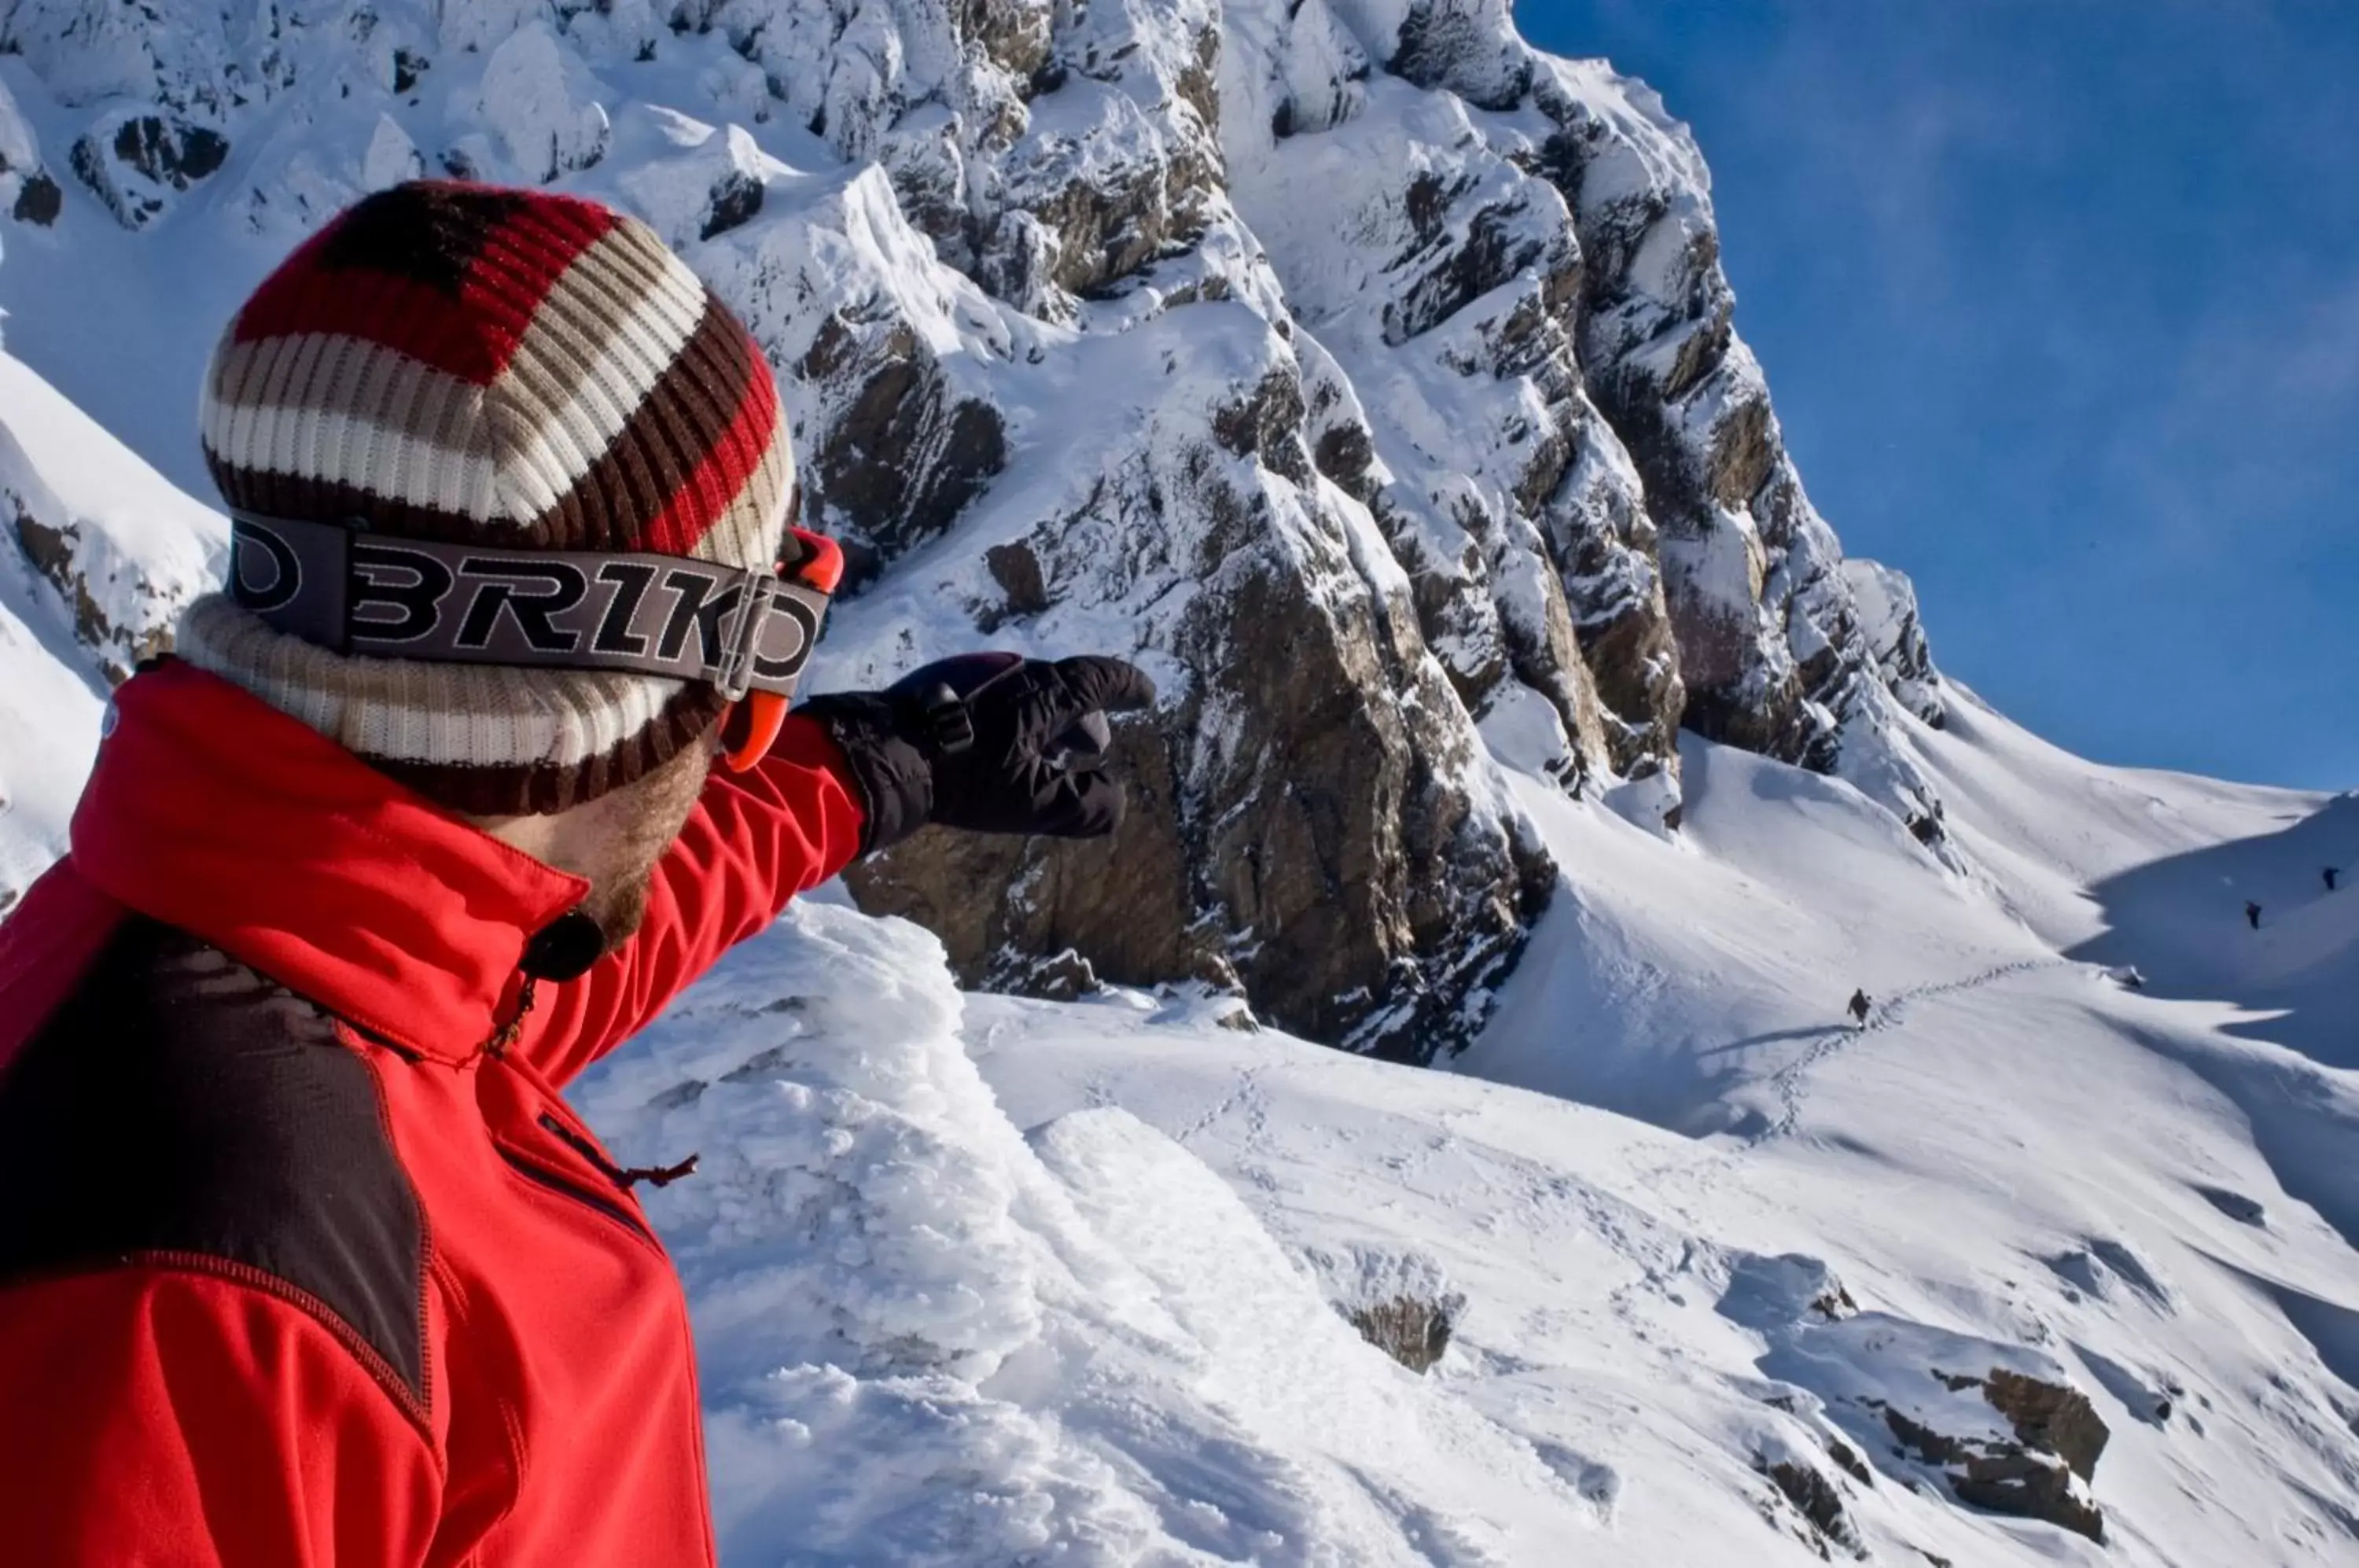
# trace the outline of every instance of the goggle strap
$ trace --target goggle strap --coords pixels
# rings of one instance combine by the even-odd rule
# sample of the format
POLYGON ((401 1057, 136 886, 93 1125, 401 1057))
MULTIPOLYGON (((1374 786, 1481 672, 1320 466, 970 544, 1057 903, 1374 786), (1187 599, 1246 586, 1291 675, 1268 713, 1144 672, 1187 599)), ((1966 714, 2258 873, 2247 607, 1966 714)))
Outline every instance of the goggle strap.
POLYGON ((790 575, 806 561, 825 578, 827 556, 788 536, 798 559, 771 572, 669 554, 504 549, 376 535, 364 528, 233 512, 230 591, 235 601, 276 629, 338 653, 508 667, 610 670, 711 682, 734 702, 755 691, 789 698, 813 648, 832 589, 790 575))

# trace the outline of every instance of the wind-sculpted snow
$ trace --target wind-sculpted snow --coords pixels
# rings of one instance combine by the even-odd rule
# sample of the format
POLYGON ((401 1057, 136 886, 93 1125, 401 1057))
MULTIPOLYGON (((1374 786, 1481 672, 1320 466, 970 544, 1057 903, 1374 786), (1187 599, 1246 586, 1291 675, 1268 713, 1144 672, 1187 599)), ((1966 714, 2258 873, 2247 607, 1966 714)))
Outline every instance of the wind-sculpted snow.
POLYGON ((1364 1343, 1220 1179, 1169 1138, 1119 1109, 1082 1110, 1020 1136, 977 1073, 960 1036, 962 1005, 936 942, 910 926, 804 904, 745 950, 578 1093, 619 1153, 701 1151, 700 1170, 650 1199, 691 1295, 724 1560, 914 1565, 1018 1563, 1362 1565, 1533 1562, 1594 1522, 1593 1506, 1530 1445, 1364 1343))
POLYGON ((1734 334, 1701 154, 1647 91, 1599 63, 1550 60, 1521 42, 1503 0, 1103 0, 934 6, 836 0, 498 1, 304 0, 228 13, 179 1, 19 0, 1 10, 0 200, 16 217, 0 285, 37 365, 191 490, 203 484, 186 434, 187 391, 222 316, 274 258, 363 191, 421 174, 552 185, 614 201, 651 221, 750 322, 784 380, 803 460, 806 517, 845 540, 864 604, 839 611, 819 678, 879 680, 980 637, 1034 651, 1133 654, 1166 681, 1157 724, 1128 735, 1143 810, 1123 853, 1138 896, 1110 898, 1095 851, 1043 844, 980 855, 920 839, 858 884, 864 900, 931 921, 966 980, 1020 986, 1067 948, 1119 981, 1233 975, 1273 1020, 1327 1040, 1422 1060, 1472 1038, 1555 877, 1499 769, 1532 769, 1666 833, 1679 823, 1680 725, 1848 778, 1903 821, 1939 818, 1908 726, 1939 713, 1939 684, 1900 581, 1880 587, 1870 619, 1782 449, 1758 368, 1734 334))
POLYGON ((1352 1062, 1278 1037, 1240 1046, 1211 1000, 1120 993, 1082 1007, 992 1002, 974 1018, 925 933, 828 905, 801 904, 584 1083, 576 1096, 625 1160, 671 1162, 694 1150, 700 1168, 647 1201, 685 1279, 696 1327, 723 1561, 962 1565, 1006 1563, 1507 1565, 1597 1559, 1684 1563, 1815 1560, 1823 1543, 1952 1549, 1973 1530, 1934 1499, 1962 1452, 2015 1456, 2083 1510, 2104 1432, 2064 1367, 2042 1353, 1858 1309, 1822 1262, 1726 1249, 1636 1201, 1680 1142, 1506 1090, 1352 1062), (1456 1329, 1422 1377, 1362 1339, 1349 1314, 1413 1298, 1437 1306, 1456 1329), (1020 1134, 975 1065, 974 1050, 1034 1103, 1073 1073, 1104 1087, 1020 1134), (1432 1146, 1422 1114, 1435 1097, 1468 1141, 1432 1146), (1926 1452, 1891 1450, 1888 1411, 1926 1452), (1931 1492, 1876 1487, 1869 1465, 1931 1492))

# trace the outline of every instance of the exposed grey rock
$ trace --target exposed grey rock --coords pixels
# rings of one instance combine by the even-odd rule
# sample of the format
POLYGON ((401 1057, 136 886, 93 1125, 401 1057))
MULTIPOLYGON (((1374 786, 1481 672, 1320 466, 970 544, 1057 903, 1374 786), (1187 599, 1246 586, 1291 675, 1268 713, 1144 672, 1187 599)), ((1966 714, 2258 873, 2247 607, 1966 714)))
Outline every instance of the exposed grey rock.
POLYGON ((168 624, 134 629, 118 627, 111 622, 78 561, 82 531, 72 520, 47 521, 35 515, 27 496, 12 485, 4 488, 14 511, 13 528, 19 552, 70 606, 75 633, 81 642, 102 652, 102 668, 112 684, 124 681, 141 659, 170 649, 172 630, 168 624))
POLYGON ((1104 295, 1152 262, 1178 255, 1196 245, 1224 211, 1215 126, 1218 112, 1214 76, 1220 48, 1217 10, 1211 6, 1176 6, 1158 15, 1108 5, 1081 10, 1055 39, 1056 55, 1068 72, 1053 94, 1060 113, 1030 115, 1000 160, 990 202, 975 214, 973 274, 991 292, 1032 314, 1060 319, 1071 315, 1073 299, 1104 295))
POLYGON ((698 227, 698 238, 707 241, 744 224, 761 212, 765 187, 758 178, 741 169, 730 169, 720 174, 709 189, 706 210, 698 227))
POLYGON ((1131 810, 1111 841, 1078 844, 926 834, 856 870, 852 882, 864 906, 908 914, 938 931, 962 974, 975 981, 1009 978, 1007 955, 1075 948, 1105 977, 1130 984, 1198 974, 1217 963, 1242 979, 1257 1015, 1312 1037, 1419 1060, 1465 1037, 1467 996, 1506 972, 1553 882, 1546 858, 1476 808, 1462 781, 1476 755, 1471 727, 1432 721, 1458 710, 1414 631, 1362 583, 1343 522, 1318 503, 1299 379, 1283 361, 1201 408, 1175 411, 1136 464, 1103 478, 1078 510, 1038 526, 1024 541, 1053 604, 1071 592, 1160 599, 1165 583, 1201 584, 1169 625, 1165 652, 1183 673, 1154 722, 1117 724, 1116 757, 1130 782, 1131 810))
POLYGON ((1353 1246, 1343 1249, 1310 1248, 1301 1258, 1320 1281, 1337 1312, 1357 1329, 1364 1340, 1415 1373, 1425 1374, 1443 1357, 1469 1306, 1466 1295, 1453 1288, 1440 1265, 1423 1252, 1353 1246))
POLYGON ((37 171, 24 177, 10 209, 11 216, 19 221, 45 227, 54 223, 62 208, 62 191, 55 180, 45 171, 37 171))
POLYGON ((1580 647, 1605 717, 1611 761, 1617 771, 1635 775, 1645 764, 1673 768, 1687 695, 1658 560, 1658 534, 1636 473, 1610 423, 1584 397, 1573 462, 1537 516, 1559 570, 1580 647))
MULTIPOLYGON (((1862 1550, 1861 1541, 1837 1485, 1813 1465, 1793 1459, 1772 1460, 1756 1457, 1756 1465, 1824 1542, 1832 1542, 1857 1555, 1862 1550)), ((1825 1545, 1820 1544, 1821 1557, 1827 1555, 1825 1545)))
POLYGON ((2078 1483, 2091 1481, 2110 1434, 2085 1395, 2067 1386, 1995 1367, 1984 1375, 1932 1372, 1934 1378, 1953 1390, 1977 1390, 2012 1434, 2011 1440, 1979 1430, 1949 1432, 1895 1406, 1877 1407, 1903 1454, 1944 1471, 1959 1500, 1996 1512, 2044 1519, 2101 1541, 2104 1539, 2103 1510, 2078 1483))
POLYGON ((2029 1446, 2057 1454, 2082 1480, 2091 1480, 2111 1435, 2086 1396, 2078 1390, 1998 1368, 1983 1379, 1984 1397, 2010 1422, 2019 1439, 2029 1446))
POLYGON ((2027 1418, 2017 1425, 2018 1443, 1949 1437, 1893 1409, 1884 1411, 1893 1435, 1906 1454, 1946 1471, 1952 1490, 1961 1501, 1998 1513, 2043 1519, 2102 1542, 2105 1539, 2103 1509, 2072 1482, 2075 1475, 2086 1481, 2107 1434, 2082 1395, 2040 1384, 2035 1395, 2010 1388, 2004 1395, 1998 1392, 1997 1373, 1986 1389, 1995 1408, 2002 1398, 2017 1400, 2027 1418), (2088 1470, 2076 1467, 2044 1440, 2060 1434, 2079 1444, 2087 1455, 2088 1470))
POLYGON ((19 222, 45 227, 54 223, 62 209, 62 191, 43 163, 37 136, 5 86, 0 86, 0 201, 7 201, 11 216, 19 222))
POLYGON ((2263 1204, 2246 1194, 2223 1188, 2207 1185, 2197 1185, 2195 1191, 2221 1213, 2241 1224, 2266 1228, 2267 1214, 2263 1204))
POLYGON ((2103 1513, 2088 1487, 2110 1435, 2087 1396, 2071 1385, 2063 1367, 2042 1353, 1952 1333, 1881 1312, 1861 1312, 1824 1264, 1807 1256, 1731 1255, 1719 1312, 1762 1334, 1769 1349, 1758 1365, 1776 1382, 1774 1403, 1795 1415, 1824 1413, 1913 1486, 1922 1483, 1924 1466, 1939 1473, 1961 1501, 1994 1511, 2043 1519, 2102 1541, 2103 1513))
POLYGON ((1004 426, 997 410, 979 398, 961 396, 943 376, 939 360, 906 323, 832 312, 808 350, 792 365, 796 375, 838 412, 802 455, 810 518, 845 543, 854 587, 913 546, 940 533, 1006 462, 1004 426))
POLYGON ((73 144, 68 158, 72 170, 125 228, 139 230, 165 210, 172 197, 215 172, 228 158, 229 142, 218 130, 154 112, 118 110, 108 113, 73 144))
POLYGON ((1412 1372, 1425 1373, 1445 1355, 1452 1334, 1451 1319, 1440 1303, 1426 1299, 1397 1296, 1379 1302, 1345 1309, 1343 1314, 1369 1344, 1384 1351, 1412 1372))

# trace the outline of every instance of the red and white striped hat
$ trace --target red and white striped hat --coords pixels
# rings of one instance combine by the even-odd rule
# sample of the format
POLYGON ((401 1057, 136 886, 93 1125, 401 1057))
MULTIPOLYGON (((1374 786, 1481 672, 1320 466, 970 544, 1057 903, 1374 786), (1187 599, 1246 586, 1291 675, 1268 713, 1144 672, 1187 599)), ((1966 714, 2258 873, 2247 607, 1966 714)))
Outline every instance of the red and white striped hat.
MULTIPOLYGON (((232 513, 362 529, 370 539, 422 540, 503 550, 652 552, 765 572, 778 558, 795 485, 788 427, 770 370, 744 326, 644 223, 565 195, 421 181, 366 197, 296 250, 240 310, 213 354, 201 396, 201 435, 210 469, 232 513)), ((182 619, 178 651, 323 733, 382 770, 451 809, 485 815, 555 812, 631 781, 708 734, 728 702, 710 682, 605 670, 508 668, 341 652, 268 626, 225 593, 199 599, 182 619)))

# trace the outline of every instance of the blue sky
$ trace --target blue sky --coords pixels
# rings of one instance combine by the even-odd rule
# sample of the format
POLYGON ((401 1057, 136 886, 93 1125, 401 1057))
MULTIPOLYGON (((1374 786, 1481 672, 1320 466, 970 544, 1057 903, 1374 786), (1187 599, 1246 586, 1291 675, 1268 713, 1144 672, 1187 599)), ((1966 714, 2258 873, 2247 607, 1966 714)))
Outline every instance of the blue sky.
POLYGON ((1553 52, 1605 56, 1659 88, 1711 161, 1739 328, 1757 350, 1807 485, 1852 552, 1884 559, 1915 577, 1939 663, 2036 731, 2093 757, 2294 785, 2359 788, 2359 5, 2291 0, 1520 0, 1521 29, 1553 52))

